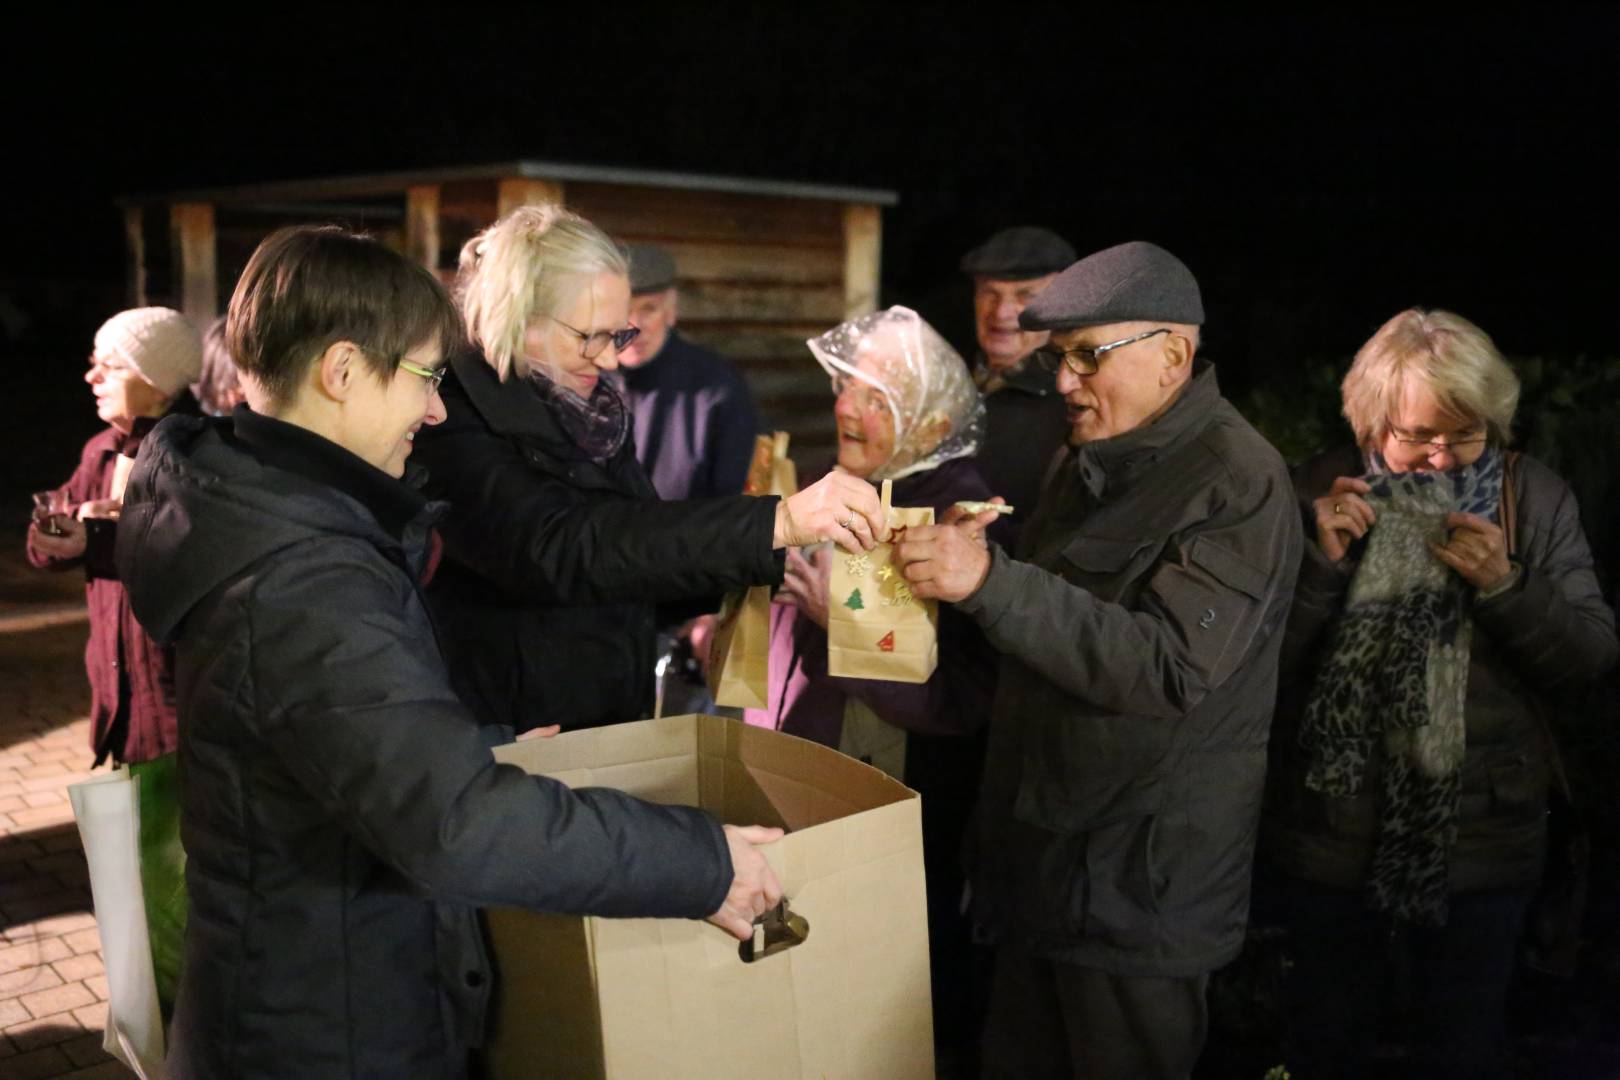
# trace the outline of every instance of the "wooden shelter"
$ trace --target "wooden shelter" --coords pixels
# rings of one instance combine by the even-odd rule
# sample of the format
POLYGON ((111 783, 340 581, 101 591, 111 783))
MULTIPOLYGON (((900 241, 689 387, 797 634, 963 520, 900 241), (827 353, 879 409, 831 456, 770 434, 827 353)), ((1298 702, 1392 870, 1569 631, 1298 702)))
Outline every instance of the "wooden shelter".
POLYGON ((898 202, 890 191, 529 161, 493 165, 269 183, 124 198, 130 304, 170 303, 203 326, 221 311, 252 249, 269 231, 288 223, 333 221, 369 231, 451 281, 461 245, 499 216, 520 205, 561 201, 621 240, 661 243, 677 263, 682 333, 723 353, 747 377, 766 426, 792 432, 795 452, 829 446, 833 430, 828 382, 803 342, 844 319, 874 310, 878 300, 881 250, 881 208, 898 202))

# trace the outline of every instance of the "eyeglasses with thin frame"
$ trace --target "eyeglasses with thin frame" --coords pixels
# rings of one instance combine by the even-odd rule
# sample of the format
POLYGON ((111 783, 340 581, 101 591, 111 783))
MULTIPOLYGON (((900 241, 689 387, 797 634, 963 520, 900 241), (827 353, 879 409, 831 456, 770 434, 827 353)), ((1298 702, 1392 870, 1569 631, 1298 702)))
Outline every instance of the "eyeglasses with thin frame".
POLYGON ((1168 328, 1159 328, 1116 341, 1091 348, 1083 347, 1065 350, 1049 344, 1034 351, 1033 357, 1041 369, 1049 373, 1056 373, 1061 365, 1066 365, 1075 375, 1094 375, 1099 369, 1102 358, 1109 352, 1161 334, 1174 333, 1168 328))
POLYGON ((399 368, 424 379, 428 382, 430 395, 438 392, 449 369, 447 363, 435 369, 426 368, 402 359, 396 363, 399 368))
POLYGON ((553 320, 580 339, 580 355, 586 359, 595 359, 612 343, 616 351, 623 351, 641 332, 639 327, 631 326, 615 331, 598 331, 594 333, 586 333, 553 316, 553 320))
POLYGON ((1414 452, 1421 450, 1426 454, 1457 450, 1483 444, 1488 440, 1487 432, 1481 427, 1471 426, 1442 437, 1436 436, 1421 438, 1403 433, 1400 429, 1390 426, 1389 431, 1390 438, 1405 449, 1414 452))

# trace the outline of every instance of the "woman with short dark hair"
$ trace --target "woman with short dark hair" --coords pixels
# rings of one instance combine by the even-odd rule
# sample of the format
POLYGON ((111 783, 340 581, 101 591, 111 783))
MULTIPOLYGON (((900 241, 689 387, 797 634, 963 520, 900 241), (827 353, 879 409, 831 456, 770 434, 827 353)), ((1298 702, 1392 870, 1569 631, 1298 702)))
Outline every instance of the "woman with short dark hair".
POLYGON ((491 904, 606 916, 708 918, 741 939, 781 892, 755 843, 777 839, 779 831, 723 825, 700 808, 654 805, 606 788, 578 789, 494 761, 485 730, 453 692, 418 584, 437 508, 405 481, 415 435, 445 416, 438 392, 445 350, 460 340, 456 311, 433 275, 374 241, 337 230, 301 228, 274 233, 252 256, 230 304, 229 339, 250 380, 248 405, 226 418, 173 418, 154 430, 131 477, 118 553, 141 622, 176 647, 183 732, 179 753, 189 909, 185 966, 170 1033, 169 1076, 286 1078, 465 1077, 494 981, 474 909, 491 904))

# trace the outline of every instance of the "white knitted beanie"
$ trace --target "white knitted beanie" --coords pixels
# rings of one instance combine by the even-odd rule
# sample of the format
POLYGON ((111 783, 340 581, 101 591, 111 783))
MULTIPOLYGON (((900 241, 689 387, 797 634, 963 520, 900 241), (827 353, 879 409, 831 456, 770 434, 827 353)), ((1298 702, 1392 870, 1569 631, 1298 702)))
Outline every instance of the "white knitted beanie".
POLYGON ((94 354, 117 356, 134 368, 144 379, 166 395, 173 395, 196 381, 200 375, 202 359, 201 337, 196 329, 178 312, 164 307, 147 307, 123 311, 106 321, 94 336, 94 354))

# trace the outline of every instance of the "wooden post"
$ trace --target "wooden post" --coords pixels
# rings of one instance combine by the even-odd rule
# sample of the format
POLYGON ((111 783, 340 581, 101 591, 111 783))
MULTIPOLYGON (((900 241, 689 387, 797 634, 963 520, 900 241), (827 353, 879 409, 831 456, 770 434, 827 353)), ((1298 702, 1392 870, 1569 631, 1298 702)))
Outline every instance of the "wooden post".
POLYGON ((437 272, 440 260, 440 187, 436 185, 409 186, 406 195, 406 254, 429 270, 437 272))
POLYGON ((880 208, 874 205, 852 204, 844 208, 844 303, 846 320, 875 311, 879 297, 881 257, 881 223, 880 208))
POLYGON ((548 203, 562 204, 565 190, 560 182, 526 178, 509 178, 498 181, 498 217, 504 217, 511 211, 521 206, 548 203))
POLYGON ((218 300, 214 206, 202 203, 176 203, 170 209, 173 240, 176 253, 175 263, 180 268, 180 287, 178 291, 182 311, 200 331, 204 330, 217 314, 218 300))
POLYGON ((133 308, 148 306, 146 257, 143 228, 144 220, 143 208, 135 204, 124 209, 124 224, 125 228, 127 304, 133 308))

